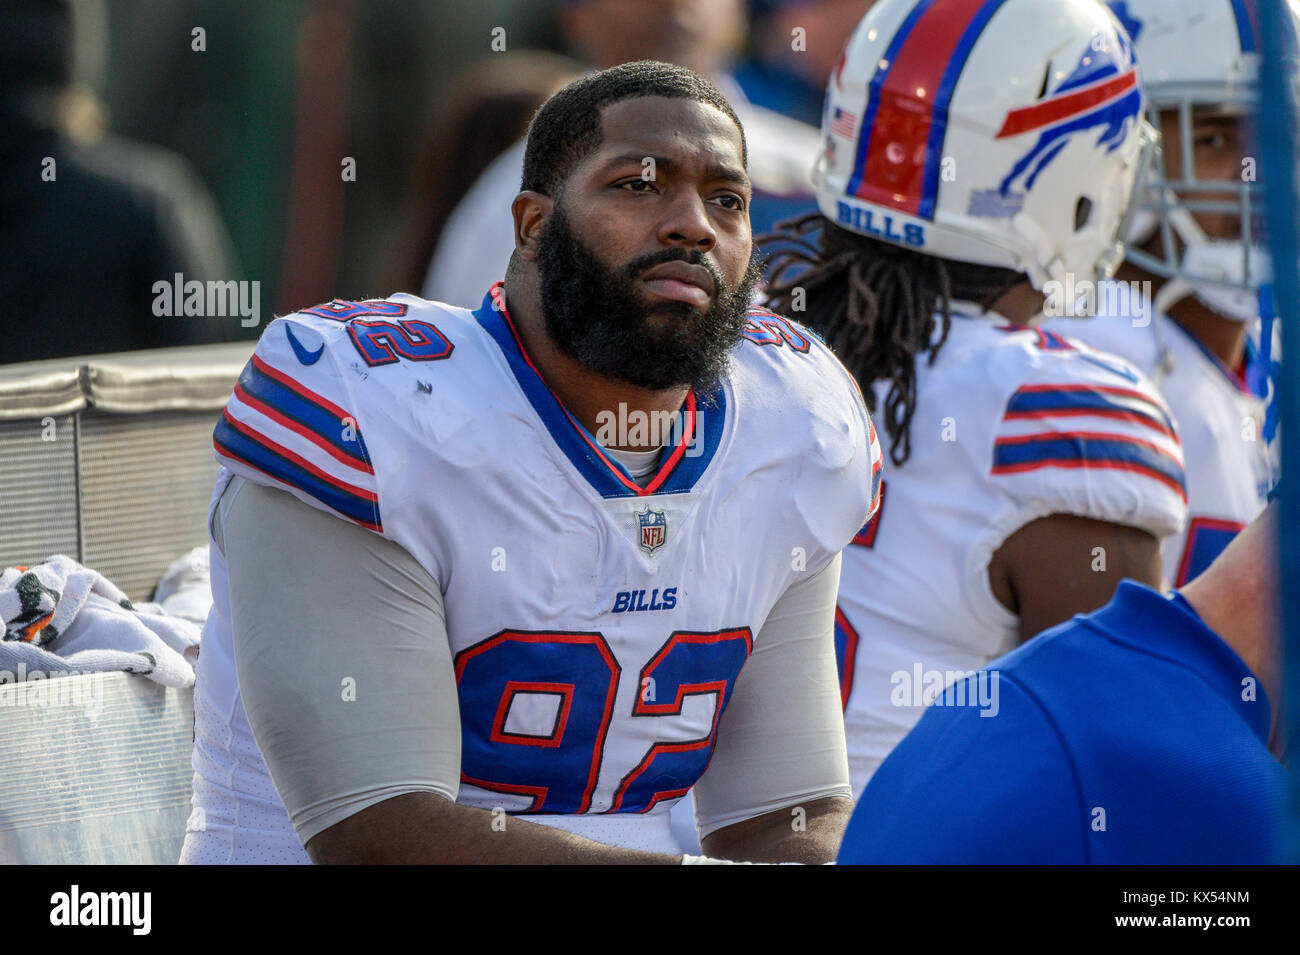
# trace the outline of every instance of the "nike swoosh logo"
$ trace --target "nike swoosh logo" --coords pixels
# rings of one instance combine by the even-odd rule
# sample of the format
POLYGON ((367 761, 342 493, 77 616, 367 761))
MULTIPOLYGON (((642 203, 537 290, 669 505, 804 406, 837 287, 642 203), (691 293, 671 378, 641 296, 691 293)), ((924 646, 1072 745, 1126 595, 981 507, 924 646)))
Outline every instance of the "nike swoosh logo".
POLYGON ((297 339, 293 334, 291 325, 286 325, 286 334, 289 342, 298 360, 304 365, 310 365, 316 363, 322 355, 324 348, 323 343, 313 352, 307 350, 297 339))

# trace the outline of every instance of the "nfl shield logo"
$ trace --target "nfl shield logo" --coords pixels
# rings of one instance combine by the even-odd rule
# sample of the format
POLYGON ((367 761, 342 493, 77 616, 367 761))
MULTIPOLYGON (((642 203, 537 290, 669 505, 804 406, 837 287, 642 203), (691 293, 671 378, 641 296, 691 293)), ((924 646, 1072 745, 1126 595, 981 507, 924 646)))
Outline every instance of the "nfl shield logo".
POLYGON ((648 553, 652 554, 666 542, 667 523, 665 511, 652 511, 647 504, 645 511, 636 514, 639 526, 640 535, 639 546, 648 553))

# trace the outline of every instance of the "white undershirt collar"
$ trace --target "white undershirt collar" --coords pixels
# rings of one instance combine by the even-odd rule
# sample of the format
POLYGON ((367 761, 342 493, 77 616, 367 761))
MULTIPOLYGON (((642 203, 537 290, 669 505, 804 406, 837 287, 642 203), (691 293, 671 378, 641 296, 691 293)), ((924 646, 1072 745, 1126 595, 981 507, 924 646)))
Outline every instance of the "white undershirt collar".
POLYGON ((645 481, 657 471, 663 448, 662 446, 648 451, 640 451, 618 450, 610 448, 605 449, 615 460, 625 468, 633 479, 639 484, 644 485, 645 481))

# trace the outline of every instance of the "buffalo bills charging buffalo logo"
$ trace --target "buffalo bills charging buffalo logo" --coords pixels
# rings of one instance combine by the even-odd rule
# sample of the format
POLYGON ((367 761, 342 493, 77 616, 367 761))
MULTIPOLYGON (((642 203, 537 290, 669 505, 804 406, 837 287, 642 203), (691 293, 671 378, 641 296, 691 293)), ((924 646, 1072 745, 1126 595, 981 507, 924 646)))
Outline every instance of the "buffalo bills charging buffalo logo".
POLYGON ((1128 10, 1128 0, 1109 0, 1108 5, 1128 34, 1129 38, 1135 43, 1140 40, 1141 34, 1144 28, 1144 21, 1139 19, 1128 10))
POLYGON ((1141 115, 1142 98, 1130 42, 1118 34, 1107 36, 1098 34, 1089 45, 1072 72, 1044 98, 1038 102, 1009 112, 998 135, 999 139, 1040 131, 1037 142, 1001 182, 1000 191, 1005 197, 1022 177, 1025 191, 1031 190, 1039 174, 1056 159, 1076 135, 1095 129, 1102 130, 1095 145, 1112 152, 1123 144, 1141 115))

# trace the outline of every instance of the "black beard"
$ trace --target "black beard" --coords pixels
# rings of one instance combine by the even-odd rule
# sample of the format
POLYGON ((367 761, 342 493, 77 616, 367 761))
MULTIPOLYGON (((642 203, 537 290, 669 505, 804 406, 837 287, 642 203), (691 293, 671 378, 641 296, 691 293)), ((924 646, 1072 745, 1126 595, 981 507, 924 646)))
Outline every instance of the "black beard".
POLYGON ((657 390, 686 385, 703 394, 714 389, 727 371, 730 352, 740 339, 755 283, 762 273, 758 253, 753 254, 743 279, 733 288, 728 288, 718 270, 700 251, 672 248, 635 259, 620 271, 608 268, 575 236, 557 205, 539 236, 538 253, 541 305, 547 332, 558 348, 591 370, 632 385, 657 390), (709 269, 717 288, 713 302, 705 312, 686 302, 651 299, 635 285, 639 275, 651 267, 668 261, 683 261, 709 269), (652 324, 652 314, 661 320, 652 324))

